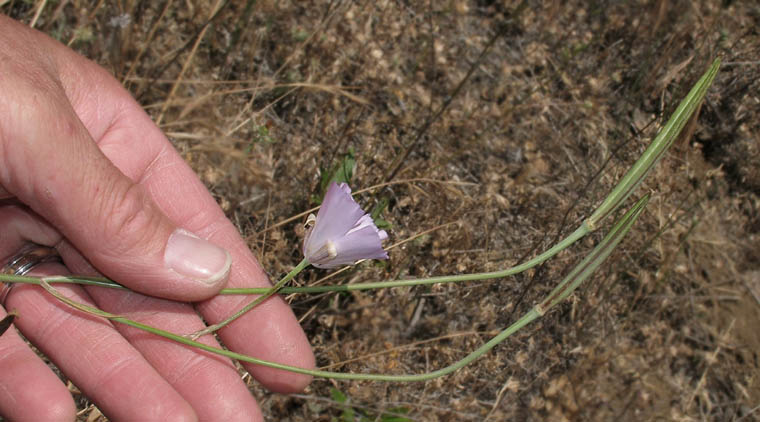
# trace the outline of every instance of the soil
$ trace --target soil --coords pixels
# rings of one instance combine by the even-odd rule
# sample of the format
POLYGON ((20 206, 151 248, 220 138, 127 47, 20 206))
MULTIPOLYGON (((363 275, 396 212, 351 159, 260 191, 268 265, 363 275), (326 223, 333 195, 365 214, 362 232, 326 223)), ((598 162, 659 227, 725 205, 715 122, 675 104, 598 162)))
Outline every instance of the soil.
MULTIPOLYGON (((308 421, 697 420, 760 421, 760 57, 760 9, 755 1, 461 1, 182 1, 5 1, 0 1, 0 11, 40 29, 109 69, 135 96, 197 172, 274 280, 299 262, 303 217, 287 220, 316 205, 324 177, 347 167, 360 204, 388 224, 390 260, 363 263, 339 273, 310 268, 297 279, 297 285, 356 283, 377 280, 494 271, 533 258, 580 225, 639 156, 692 85, 717 56, 724 63, 696 119, 633 196, 653 195, 639 221, 607 261, 563 304, 453 375, 414 384, 315 380, 303 394, 287 396, 270 393, 248 380, 269 420, 308 421)), ((506 279, 339 294, 288 297, 313 345, 319 366, 347 372, 424 373, 454 363, 531 309, 587 254, 614 222, 609 218, 598 231, 543 265, 506 279)), ((104 419, 86 397, 78 395, 81 421, 104 419)))

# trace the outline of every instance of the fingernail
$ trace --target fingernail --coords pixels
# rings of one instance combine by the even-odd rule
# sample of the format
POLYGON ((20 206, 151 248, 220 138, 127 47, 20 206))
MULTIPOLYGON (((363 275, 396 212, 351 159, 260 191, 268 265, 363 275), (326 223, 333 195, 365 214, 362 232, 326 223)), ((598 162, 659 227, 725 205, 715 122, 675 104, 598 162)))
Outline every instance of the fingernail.
POLYGON ((180 275, 194 279, 213 286, 228 276, 231 265, 231 257, 227 251, 182 229, 177 229, 172 234, 167 243, 164 257, 166 265, 180 275))

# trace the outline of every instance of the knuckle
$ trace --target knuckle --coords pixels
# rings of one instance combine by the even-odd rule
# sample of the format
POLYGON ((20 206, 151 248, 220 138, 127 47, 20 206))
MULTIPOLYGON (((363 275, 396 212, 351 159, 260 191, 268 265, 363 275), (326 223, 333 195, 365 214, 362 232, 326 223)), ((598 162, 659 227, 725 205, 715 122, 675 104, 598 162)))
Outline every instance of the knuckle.
POLYGON ((96 221, 102 221, 102 236, 112 253, 121 255, 130 253, 136 249, 144 250, 151 247, 154 241, 156 232, 161 227, 161 214, 156 209, 150 197, 141 185, 124 181, 114 183, 107 193, 101 196, 102 205, 99 210, 100 216, 96 221))

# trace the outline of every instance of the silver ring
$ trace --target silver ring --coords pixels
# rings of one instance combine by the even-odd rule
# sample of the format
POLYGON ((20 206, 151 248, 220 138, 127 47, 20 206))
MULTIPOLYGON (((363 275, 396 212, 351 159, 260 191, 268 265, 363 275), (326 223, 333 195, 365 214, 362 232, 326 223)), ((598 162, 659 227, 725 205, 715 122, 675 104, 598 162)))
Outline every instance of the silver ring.
MULTIPOLYGON (((36 267, 42 264, 55 262, 62 263, 62 260, 56 249, 50 247, 34 244, 30 244, 22 249, 5 264, 0 271, 2 274, 6 274, 22 276, 26 275, 36 267)), ((6 298, 16 283, 4 282, 0 286, 0 305, 4 305, 6 298)))

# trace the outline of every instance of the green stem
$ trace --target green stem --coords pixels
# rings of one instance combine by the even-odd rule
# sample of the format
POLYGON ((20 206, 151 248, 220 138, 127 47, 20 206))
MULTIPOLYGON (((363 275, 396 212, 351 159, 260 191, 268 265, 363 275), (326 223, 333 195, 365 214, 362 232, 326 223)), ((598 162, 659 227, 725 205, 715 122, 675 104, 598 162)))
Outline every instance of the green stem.
POLYGON ((224 327, 249 311, 276 293, 282 288, 284 284, 288 282, 309 265, 308 259, 304 258, 298 265, 273 286, 269 288, 265 288, 265 290, 261 295, 231 316, 220 322, 209 326, 190 335, 191 339, 195 340, 204 335, 212 333, 224 327))
POLYGON ((350 380, 364 380, 402 382, 424 381, 447 375, 469 364, 522 328, 543 315, 549 309, 572 293, 607 257, 628 231, 641 213, 648 199, 647 195, 635 204, 633 208, 625 214, 604 239, 592 251, 587 258, 581 261, 555 289, 539 304, 510 326, 462 359, 453 364, 432 372, 414 375, 358 374, 306 369, 264 360, 204 344, 183 336, 150 326, 73 301, 55 290, 48 282, 58 282, 61 276, 42 278, 40 283, 44 289, 63 302, 81 311, 106 318, 112 321, 128 325, 183 344, 240 361, 317 377, 350 380))
POLYGON ((702 102, 708 89, 718 72, 720 65, 720 59, 715 59, 708 71, 704 73, 700 79, 681 102, 666 124, 642 155, 630 169, 604 201, 586 221, 591 230, 595 229, 599 222, 605 218, 617 208, 639 185, 651 169, 664 155, 702 102))
MULTIPOLYGON (((492 279, 510 276, 531 268, 551 258, 561 251, 567 248, 590 232, 586 225, 582 224, 579 228, 554 246, 540 255, 522 264, 498 271, 414 279, 394 280, 344 285, 331 285, 307 287, 282 287, 278 291, 285 294, 300 293, 316 293, 350 291, 433 284, 492 279)), ((56 283, 71 283, 127 290, 127 288, 106 278, 98 277, 66 276, 49 281, 56 283)), ((230 288, 221 290, 218 294, 225 295, 254 294, 267 294, 272 292, 273 288, 230 288)), ((39 278, 35 277, 0 274, 0 281, 28 284, 39 284, 39 278)))
POLYGON ((649 199, 649 195, 647 194, 636 202, 632 208, 616 223, 610 231, 596 247, 577 265, 573 269, 552 291, 546 298, 535 307, 539 313, 543 314, 566 298, 592 273, 601 265, 628 232, 643 210, 649 199))
MULTIPOLYGON (((549 259, 568 247, 586 235, 589 231, 585 225, 581 225, 578 229, 551 248, 540 255, 522 264, 498 271, 424 278, 361 283, 342 285, 334 285, 303 287, 290 287, 281 289, 281 293, 316 293, 369 290, 375 289, 447 283, 502 278, 522 272, 535 266, 549 259)), ((242 294, 261 293, 261 289, 251 288, 223 289, 219 294, 242 294)))
MULTIPOLYGON (((531 268, 545 261, 598 227, 599 223, 617 209, 622 202, 631 194, 662 157, 678 136, 688 121, 693 115, 703 100, 709 87, 717 74, 721 60, 716 59, 679 105, 669 120, 642 155, 599 206, 576 231, 542 254, 525 263, 501 271, 449 276, 444 276, 421 279, 393 280, 388 281, 336 286, 296 287, 282 288, 281 292, 288 294, 295 293, 320 293, 324 292, 362 290, 406 286, 491 279, 509 276, 531 268)), ((124 287, 106 278, 73 276, 56 281, 125 289, 124 287)), ((270 288, 246 288, 244 289, 223 289, 219 294, 273 294, 270 288)), ((39 284, 39 278, 0 274, 0 281, 39 284)))
POLYGON ((467 365, 478 358, 517 331, 537 318, 542 316, 533 308, 521 318, 489 341, 459 361, 444 368, 424 374, 412 375, 397 375, 346 373, 307 369, 263 360, 207 345, 176 334, 145 325, 122 317, 112 316, 111 320, 159 335, 183 344, 241 361, 264 366, 317 377, 348 380, 364 380, 401 382, 424 381, 447 375, 467 365))
POLYGON ((350 380, 367 380, 404 382, 428 380, 449 374, 467 365, 491 349, 517 331, 537 318, 541 316, 534 308, 509 327, 461 360, 444 368, 424 374, 412 375, 359 374, 307 369, 265 360, 208 345, 177 334, 144 324, 76 302, 64 296, 48 284, 58 282, 60 277, 42 278, 41 283, 42 287, 55 297, 70 306, 81 311, 95 315, 163 337, 185 345, 240 361, 317 377, 350 380))
MULTIPOLYGON (((452 276, 444 276, 421 279, 393 280, 380 282, 335 286, 293 287, 280 289, 284 293, 319 293, 323 292, 360 290, 441 283, 490 279, 506 277, 523 271, 541 263, 553 256, 590 232, 596 229, 600 221, 610 214, 629 196, 655 164, 659 161, 697 109, 703 100, 707 90, 716 76, 720 66, 720 59, 716 59, 679 105, 669 120, 647 149, 595 211, 576 231, 553 247, 537 257, 523 264, 499 271, 452 276)), ((55 282, 82 284, 121 289, 127 288, 105 278, 73 276, 59 279, 55 282)), ((224 289, 219 294, 274 294, 271 288, 251 288, 249 289, 224 289)), ((0 281, 20 283, 39 284, 39 278, 0 274, 0 281)))
MULTIPOLYGON (((0 275, 0 281, 39 284, 57 298, 75 308, 173 340, 180 343, 241 361, 314 376, 341 379, 389 381, 423 381, 449 374, 473 361, 523 327, 538 318, 573 292, 609 255, 629 230, 642 211, 649 197, 645 196, 634 205, 584 260, 579 263, 547 297, 521 318, 482 346, 454 364, 433 372, 417 375, 352 374, 305 369, 267 361, 206 345, 197 341, 72 301, 58 293, 48 282, 82 283, 123 289, 124 287, 106 279, 89 277, 53 277, 43 278, 0 275)), ((720 61, 716 59, 708 70, 677 108, 674 114, 646 151, 602 203, 582 225, 566 238, 542 254, 523 264, 500 271, 465 275, 433 277, 426 279, 400 280, 340 286, 321 286, 301 288, 282 288, 286 292, 306 292, 343 291, 499 278, 518 273, 547 260, 596 228, 599 222, 614 211, 632 192, 669 147, 694 113, 704 97, 718 70, 720 61)), ((278 291, 289 280, 309 264, 305 259, 297 267, 271 288, 260 290, 244 289, 246 293, 255 293, 263 295, 218 325, 224 326, 278 291)), ((225 294, 242 294, 241 289, 226 289, 225 294)))

